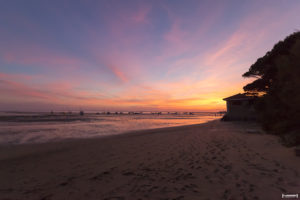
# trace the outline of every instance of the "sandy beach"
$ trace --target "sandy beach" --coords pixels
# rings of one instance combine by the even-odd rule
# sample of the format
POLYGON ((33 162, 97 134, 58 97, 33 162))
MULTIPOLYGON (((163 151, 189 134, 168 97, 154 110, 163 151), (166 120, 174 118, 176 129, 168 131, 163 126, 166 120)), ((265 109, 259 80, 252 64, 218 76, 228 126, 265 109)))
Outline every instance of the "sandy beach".
POLYGON ((256 124, 243 122, 227 122, 214 121, 203 124, 139 131, 117 136, 93 139, 84 139, 42 144, 28 144, 12 146, 0 146, 0 199, 4 200, 31 199, 47 200, 54 199, 108 199, 120 200, 157 199, 173 200, 178 199, 196 200, 235 199, 281 199, 282 194, 300 194, 300 158, 295 156, 292 148, 287 148, 281 145, 275 136, 264 134, 256 124))

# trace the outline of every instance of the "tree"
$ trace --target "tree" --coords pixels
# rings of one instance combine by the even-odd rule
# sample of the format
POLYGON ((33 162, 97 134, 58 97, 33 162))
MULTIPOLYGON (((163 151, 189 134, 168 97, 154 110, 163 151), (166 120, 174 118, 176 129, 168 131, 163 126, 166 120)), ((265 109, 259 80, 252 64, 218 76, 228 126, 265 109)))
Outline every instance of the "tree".
POLYGON ((288 133, 295 132, 296 136, 295 142, 300 143, 300 131, 300 125, 299 121, 300 117, 300 32, 295 32, 289 36, 283 41, 278 42, 271 51, 267 52, 266 55, 260 58, 250 67, 249 71, 243 74, 243 77, 256 77, 257 79, 243 88, 247 92, 260 92, 264 94, 259 99, 256 106, 262 124, 265 129, 274 134, 283 135, 288 133))

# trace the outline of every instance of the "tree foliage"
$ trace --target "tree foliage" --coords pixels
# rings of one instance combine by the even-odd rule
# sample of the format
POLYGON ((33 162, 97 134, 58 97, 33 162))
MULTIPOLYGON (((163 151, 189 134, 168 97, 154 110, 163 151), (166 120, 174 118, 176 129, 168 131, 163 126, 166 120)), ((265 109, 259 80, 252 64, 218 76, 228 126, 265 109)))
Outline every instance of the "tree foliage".
POLYGON ((262 123, 264 128, 273 133, 282 135, 293 132, 295 136, 295 142, 300 144, 300 32, 295 32, 289 36, 283 41, 278 42, 271 51, 267 52, 266 55, 260 58, 250 67, 249 71, 243 74, 243 77, 256 77, 257 79, 244 87, 245 92, 263 92, 264 94, 259 100, 256 106, 262 123))

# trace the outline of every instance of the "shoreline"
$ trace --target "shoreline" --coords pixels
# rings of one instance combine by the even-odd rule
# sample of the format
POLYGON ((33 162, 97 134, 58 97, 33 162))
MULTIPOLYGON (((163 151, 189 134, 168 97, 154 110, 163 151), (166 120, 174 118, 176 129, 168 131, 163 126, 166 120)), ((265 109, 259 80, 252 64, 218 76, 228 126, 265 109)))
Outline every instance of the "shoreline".
POLYGON ((5 146, 0 146, 0 178, 0 191, 5 199, 281 199, 281 193, 299 193, 300 179, 300 159, 293 154, 291 148, 287 148, 278 143, 278 137, 264 134, 255 123, 239 122, 221 122, 217 119, 207 123, 127 132, 127 133, 96 138, 75 139, 39 144, 25 144, 5 146))
POLYGON ((108 135, 97 136, 84 138, 69 138, 51 141, 43 142, 31 143, 9 144, 10 143, 0 144, 0 161, 5 156, 1 154, 3 153, 1 152, 5 152, 5 149, 17 149, 30 148, 28 149, 36 148, 40 150, 40 148, 44 148, 45 145, 49 148, 56 148, 56 146, 62 146, 75 145, 79 143, 86 142, 100 142, 100 144, 102 140, 109 139, 116 139, 120 138, 125 137, 125 138, 130 137, 142 136, 146 134, 163 134, 164 132, 177 131, 187 128, 196 127, 207 124, 220 121, 219 119, 215 119, 204 123, 197 124, 183 125, 168 127, 155 128, 127 131, 116 134, 108 135))
MULTIPOLYGON (((2 122, 0 119, 0 125, 1 129, 0 134, 0 145, 16 145, 28 143, 32 144, 35 143, 41 143, 54 142, 62 140, 68 140, 73 139, 105 137, 108 135, 118 135, 130 132, 134 132, 142 130, 170 127, 203 123, 205 123, 211 120, 219 119, 218 117, 206 116, 197 116, 167 117, 169 116, 155 117, 151 116, 141 117, 141 115, 137 117, 129 116, 123 116, 99 117, 92 120, 90 117, 83 117, 84 121, 76 121, 68 122, 64 121, 54 122, 56 121, 47 122, 33 121, 29 123, 23 122, 2 122)), ((55 120, 60 120, 59 118, 55 118, 55 120)))
MULTIPOLYGON (((162 130, 168 128, 174 128, 178 127, 178 128, 182 127, 198 125, 205 124, 213 121, 217 121, 221 119, 212 119, 214 120, 209 120, 205 122, 192 124, 183 125, 165 126, 166 127, 143 128, 132 130, 127 130, 114 132, 113 134, 107 134, 91 136, 87 135, 86 136, 76 137, 74 134, 74 137, 66 137, 50 139, 45 141, 34 141, 36 140, 31 141, 21 142, 22 143, 16 142, 0 142, 0 147, 3 146, 13 146, 24 145, 29 144, 27 145, 35 144, 39 144, 56 143, 80 140, 87 140, 92 139, 90 140, 95 140, 108 137, 117 137, 121 135, 134 134, 158 130, 162 130)), ((51 124, 47 123, 42 125, 50 125, 52 126, 56 124, 51 124)), ((64 126, 67 124, 63 124, 64 126)), ((25 125, 28 126, 28 124, 25 125)), ((101 132, 101 130, 98 131, 101 132)), ((89 124, 84 124, 87 125, 89 124)))

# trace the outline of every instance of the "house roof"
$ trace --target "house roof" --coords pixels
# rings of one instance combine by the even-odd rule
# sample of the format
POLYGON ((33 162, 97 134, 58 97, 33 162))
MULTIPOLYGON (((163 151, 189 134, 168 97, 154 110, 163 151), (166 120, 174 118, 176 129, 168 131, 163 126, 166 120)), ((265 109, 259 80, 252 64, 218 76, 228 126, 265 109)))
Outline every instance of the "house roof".
POLYGON ((235 100, 247 100, 255 98, 256 97, 247 95, 244 93, 242 94, 240 93, 235 95, 222 99, 226 101, 235 100))

